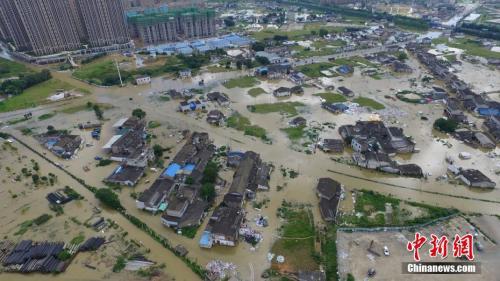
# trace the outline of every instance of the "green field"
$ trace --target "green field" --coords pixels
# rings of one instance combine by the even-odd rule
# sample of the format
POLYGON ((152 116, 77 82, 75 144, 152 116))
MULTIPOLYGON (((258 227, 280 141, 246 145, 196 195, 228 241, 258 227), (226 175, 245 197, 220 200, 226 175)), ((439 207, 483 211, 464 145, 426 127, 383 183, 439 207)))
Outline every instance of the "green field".
POLYGON ((448 47, 461 49, 465 51, 465 53, 469 55, 483 57, 487 59, 500 59, 500 53, 498 52, 491 51, 486 48, 482 46, 480 42, 471 38, 466 38, 454 39, 450 41, 446 38, 441 37, 433 40, 433 44, 444 44, 448 46, 448 47))
POLYGON ((290 127, 281 129, 282 131, 286 133, 289 139, 293 141, 301 139, 304 135, 305 131, 304 133, 305 126, 300 126, 296 127, 290 127))
POLYGON ((420 203, 406 201, 372 191, 361 190, 356 193, 356 202, 354 207, 356 214, 362 215, 343 215, 338 220, 338 225, 345 225, 365 227, 384 226, 404 226, 424 223, 439 218, 448 216, 459 212, 454 209, 449 209, 437 207, 420 203), (387 221, 385 216, 386 208, 386 203, 390 203, 392 207, 393 212, 391 217, 392 221, 387 221))
POLYGON ((118 76, 116 67, 114 62, 110 60, 99 60, 94 62, 82 65, 80 68, 73 72, 73 76, 79 79, 83 80, 99 85, 106 85, 108 81, 107 79, 112 79, 109 77, 114 77, 118 76))
POLYGON ((239 131, 243 131, 245 135, 255 136, 264 140, 267 140, 266 130, 256 125, 252 125, 249 119, 236 112, 237 113, 232 114, 227 120, 227 126, 231 128, 233 128, 239 131))
POLYGON ((0 58, 0 79, 5 78, 13 77, 17 76, 22 73, 29 72, 29 69, 24 65, 20 63, 5 59, 4 58, 0 58))
POLYGON ((255 77, 249 76, 243 76, 245 77, 235 78, 230 80, 223 84, 225 88, 230 89, 238 87, 241 88, 250 88, 259 85, 260 83, 255 77))
POLYGON ((381 110, 385 108, 386 107, 382 104, 372 99, 364 97, 359 97, 355 99, 354 98, 353 102, 357 103, 361 106, 365 107, 369 107, 375 110, 381 110))
POLYGON ((248 106, 248 109, 252 112, 261 114, 272 113, 276 112, 288 114, 288 115, 293 116, 298 114, 297 109, 297 107, 305 106, 305 105, 299 102, 280 102, 276 103, 260 104, 248 106))
POLYGON ((325 62, 323 63, 318 63, 303 65, 297 67, 297 70, 303 73, 309 77, 311 78, 315 78, 322 77, 321 71, 327 70, 330 68, 334 67, 336 64, 325 62))
MULTIPOLYGON (((272 246, 271 252, 277 255, 281 255, 285 257, 285 261, 283 267, 292 271, 296 272, 300 270, 309 271, 317 270, 319 266, 318 261, 313 257, 316 255, 315 248, 315 231, 312 212, 308 209, 295 207, 284 202, 278 210, 279 216, 285 220, 285 222, 280 231, 280 237, 272 246)), ((273 262, 272 268, 280 271, 281 265, 273 262)))
POLYGON ((267 92, 264 89, 260 88, 253 88, 248 91, 249 96, 256 97, 262 94, 264 94, 267 92))
POLYGON ((330 33, 339 33, 345 30, 344 28, 340 27, 323 26, 320 24, 314 23, 312 24, 306 24, 303 29, 292 30, 288 31, 280 29, 267 29, 257 32, 253 33, 251 36, 257 40, 261 41, 265 39, 272 38, 276 35, 283 36, 287 36, 291 40, 298 40, 305 39, 303 38, 312 34, 311 32, 318 32, 322 28, 326 29, 330 33))
POLYGON ((58 90, 67 90, 76 89, 73 85, 53 78, 47 81, 41 83, 29 88, 19 95, 15 96, 4 101, 0 103, 0 112, 4 112, 17 110, 26 108, 35 107, 41 104, 48 102, 47 98, 52 95, 58 90))
POLYGON ((328 103, 333 103, 346 102, 347 100, 343 95, 334 93, 326 92, 322 93, 318 93, 313 95, 316 96, 318 96, 325 100, 328 103))
POLYGON ((39 116, 38 119, 38 120, 43 121, 43 120, 47 120, 53 117, 58 113, 54 112, 50 112, 52 113, 47 113, 39 116))

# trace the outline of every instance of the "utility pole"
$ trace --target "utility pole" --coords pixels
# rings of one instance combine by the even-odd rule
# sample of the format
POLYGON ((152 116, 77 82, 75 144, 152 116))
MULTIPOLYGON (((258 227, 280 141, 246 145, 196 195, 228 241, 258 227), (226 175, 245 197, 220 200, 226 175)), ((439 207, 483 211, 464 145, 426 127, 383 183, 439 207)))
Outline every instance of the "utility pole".
POLYGON ((120 82, 121 87, 123 87, 123 83, 119 67, 117 60, 115 58, 115 63, 117 70, 120 82))

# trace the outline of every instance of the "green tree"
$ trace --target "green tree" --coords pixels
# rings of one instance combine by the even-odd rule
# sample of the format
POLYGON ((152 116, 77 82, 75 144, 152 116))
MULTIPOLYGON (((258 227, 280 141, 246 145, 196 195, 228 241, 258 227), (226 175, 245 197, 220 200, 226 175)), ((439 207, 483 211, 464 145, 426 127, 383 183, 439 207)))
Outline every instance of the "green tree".
POLYGON ((354 276, 350 273, 348 273, 347 277, 347 281, 355 281, 355 280, 354 276))
POLYGON ((260 51, 264 51, 265 47, 265 44, 262 42, 256 42, 251 45, 251 49, 256 52, 260 51))
POLYGON ((201 196, 204 200, 208 201, 212 201, 215 198, 216 194, 215 188, 214 184, 210 183, 205 183, 202 185, 201 192, 201 196))
POLYGON ((158 144, 155 144, 153 147, 153 151, 156 158, 158 159, 162 157, 163 156, 164 150, 162 146, 158 144))
POLYGON ((210 161, 205 168, 203 172, 202 184, 203 183, 215 183, 218 175, 219 169, 218 165, 215 162, 211 161, 210 161))
POLYGON ((122 206, 117 194, 112 191, 111 189, 107 188, 101 188, 96 191, 95 196, 98 199, 105 205, 113 209, 118 210, 123 210, 123 206, 122 206))
POLYGON ((97 118, 99 119, 97 120, 103 120, 103 112, 100 108, 98 104, 94 104, 93 107, 93 109, 97 118))
POLYGON ((408 55, 404 52, 400 52, 398 55, 397 59, 398 57, 398 61, 399 60, 403 62, 407 60, 408 59, 408 55))
POLYGON ((133 116, 138 117, 136 118, 142 119, 146 116, 146 112, 139 108, 137 108, 133 110, 132 115, 133 116))
POLYGON ((255 60, 262 65, 269 65, 270 63, 269 59, 267 57, 257 56, 256 55, 255 60))
POLYGON ((323 28, 322 27, 319 31, 319 36, 323 37, 327 35, 328 35, 329 32, 327 32, 329 31, 323 28))
POLYGON ((434 128, 442 132, 448 133, 452 133, 455 132, 456 128, 458 127, 458 123, 455 121, 450 119, 440 118, 434 122, 434 128))

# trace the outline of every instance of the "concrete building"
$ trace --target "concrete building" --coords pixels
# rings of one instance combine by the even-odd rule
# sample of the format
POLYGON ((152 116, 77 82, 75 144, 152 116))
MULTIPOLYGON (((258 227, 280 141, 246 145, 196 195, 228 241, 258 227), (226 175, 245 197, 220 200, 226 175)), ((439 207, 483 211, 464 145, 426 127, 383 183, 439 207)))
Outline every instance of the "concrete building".
POLYGON ((44 55, 63 51, 76 49, 81 46, 80 42, 74 22, 69 11, 69 1, 63 0, 2 0, 2 11, 5 7, 6 17, 2 20, 8 23, 10 36, 13 40, 20 50, 28 50, 37 55, 44 55))
POLYGON ((0 39, 10 42, 15 46, 18 51, 24 51, 30 49, 31 45, 25 29, 20 16, 13 0, 6 0, 4 1, 0 1, 0 39))
POLYGON ((214 11, 210 10, 194 8, 186 8, 182 9, 176 9, 172 10, 156 9, 140 13, 128 14, 127 18, 129 25, 130 32, 134 38, 138 38, 146 44, 154 44, 164 42, 178 41, 188 39, 208 37, 215 35, 215 15, 214 11))
POLYGON ((121 0, 77 0, 78 7, 80 11, 88 37, 88 42, 91 47, 97 47, 116 44, 122 44, 126 43, 130 40, 125 19, 123 4, 121 0))
POLYGON ((39 56, 81 49, 86 45, 91 48, 128 43, 129 39, 124 13, 122 0, 1 0, 0 5, 0 39, 7 42, 11 43, 15 51, 27 52, 39 56))

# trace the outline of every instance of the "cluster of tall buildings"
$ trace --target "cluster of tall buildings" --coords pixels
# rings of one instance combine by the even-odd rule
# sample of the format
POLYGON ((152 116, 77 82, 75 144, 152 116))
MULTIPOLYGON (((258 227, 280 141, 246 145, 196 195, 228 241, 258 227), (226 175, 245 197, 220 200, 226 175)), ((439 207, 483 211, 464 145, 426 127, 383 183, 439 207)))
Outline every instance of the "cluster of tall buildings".
POLYGON ((170 41, 177 41, 187 39, 207 37, 215 35, 215 14, 212 10, 208 10, 196 8, 182 8, 184 9, 164 10, 160 9, 150 10, 146 12, 128 15, 128 20, 131 33, 134 38, 138 38, 143 42, 147 44, 152 44, 170 41))
POLYGON ((129 43, 131 36, 147 44, 158 43, 211 36, 215 34, 215 15, 213 11, 204 9, 204 0, 51 0, 0 0, 0 40, 10 43, 16 51, 39 56, 87 48, 95 48, 129 43))
POLYGON ((92 48, 116 44, 123 44, 130 41, 125 18, 122 0, 0 0, 0 39, 11 43, 17 51, 27 52, 39 56, 83 48, 84 45, 92 48))

